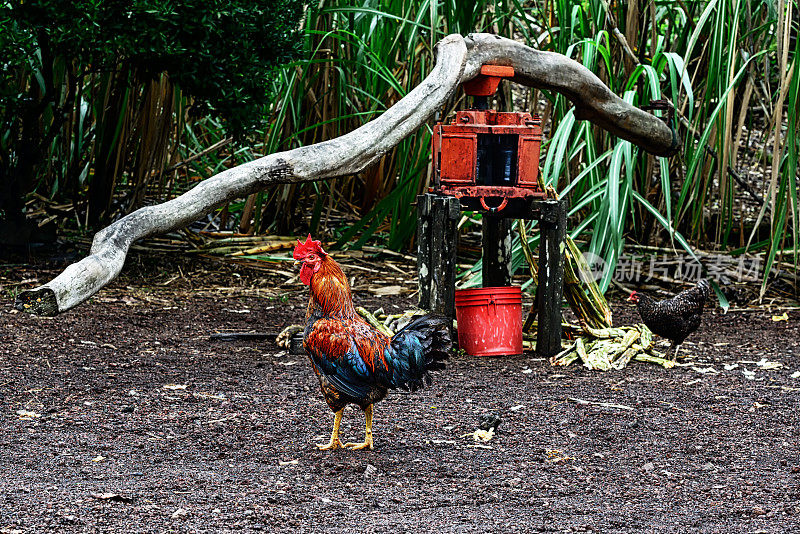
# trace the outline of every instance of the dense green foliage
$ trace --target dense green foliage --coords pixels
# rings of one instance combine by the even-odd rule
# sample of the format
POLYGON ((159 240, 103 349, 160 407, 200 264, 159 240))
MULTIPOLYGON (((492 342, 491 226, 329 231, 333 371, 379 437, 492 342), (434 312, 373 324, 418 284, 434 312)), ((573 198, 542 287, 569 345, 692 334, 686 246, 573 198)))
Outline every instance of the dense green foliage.
MULTIPOLYGON (((562 53, 589 67, 615 92, 637 107, 664 96, 675 104, 683 150, 679 158, 655 158, 587 122, 576 121, 570 103, 561 95, 532 90, 513 93, 507 85, 498 97, 499 108, 540 112, 548 138, 542 167, 544 179, 571 200, 572 235, 613 266, 627 241, 692 249, 692 245, 723 250, 769 250, 766 275, 785 249, 797 256, 798 235, 797 159, 800 143, 798 120, 800 78, 797 1, 767 2, 754 0, 586 2, 531 2, 519 0, 431 1, 369 0, 356 6, 345 0, 325 0, 306 22, 307 59, 286 70, 281 82, 285 95, 276 108, 265 152, 328 138, 357 127, 399 99, 425 76, 432 66, 432 44, 448 33, 491 32, 526 42, 530 46, 562 53)), ((280 200, 307 198, 316 204, 309 222, 336 233, 324 218, 331 208, 350 210, 353 204, 363 207, 361 223, 341 230, 341 242, 360 243, 377 233, 393 248, 405 247, 413 235, 415 194, 421 190, 429 173, 429 130, 422 130, 355 179, 323 184, 288 186, 260 196, 272 203, 274 216, 261 221, 260 229, 290 217, 280 200)), ((467 103, 459 93, 442 112, 442 117, 467 103)), ((519 247, 514 261, 523 262, 519 247)))
MULTIPOLYGON (((10 217, 18 215, 21 196, 35 189, 44 194, 64 186, 73 189, 76 201, 85 182, 90 183, 90 217, 96 221, 108 207, 114 184, 127 171, 136 176, 134 152, 148 135, 157 137, 149 143, 165 147, 170 128, 184 117, 174 115, 189 101, 190 116, 218 116, 231 134, 241 136, 264 123, 266 107, 274 95, 264 90, 277 66, 293 58, 300 48, 299 25, 303 2, 295 0, 177 0, 134 0, 107 2, 92 0, 18 0, 0 3, 0 60, 4 65, 0 82, 0 181, 6 201, 0 208, 10 217), (158 124, 135 124, 136 107, 149 106, 158 115, 167 106, 170 112, 158 124)), ((151 154, 147 167, 137 174, 148 174, 153 160, 165 161, 164 154, 151 154)), ((159 121, 152 115, 142 120, 159 121)))
MULTIPOLYGON (((691 249, 697 246, 732 252, 765 251, 768 268, 798 259, 798 154, 800 150, 800 53, 797 0, 572 1, 484 0, 320 0, 306 12, 300 38, 291 37, 301 10, 295 2, 214 2, 126 2, 110 4, 143 6, 131 22, 120 23, 106 36, 94 23, 103 11, 102 2, 39 2, 24 6, 60 6, 65 16, 44 15, 67 27, 61 36, 84 54, 67 61, 41 49, 41 36, 8 15, 23 4, 5 2, 0 10, 0 48, 6 69, 0 91, 23 105, 14 112, 2 108, 0 172, 32 149, 20 139, 40 140, 40 163, 28 188, 50 197, 71 197, 81 217, 107 208, 117 185, 126 210, 142 201, 146 193, 164 198, 190 186, 192 181, 264 154, 334 138, 376 117, 419 83, 433 67, 433 44, 448 33, 491 32, 566 55, 590 68, 615 92, 638 107, 663 96, 675 103, 682 153, 670 160, 656 158, 588 123, 575 120, 570 102, 551 92, 501 86, 497 107, 538 112, 542 117, 546 135, 542 165, 543 179, 571 201, 571 234, 584 246, 613 265, 627 242, 691 249), (163 172, 171 163, 223 144, 230 131, 247 129, 250 140, 208 153, 176 171, 163 172), (271 73, 268 68, 289 56, 300 45, 300 58, 271 73), (186 122, 187 104, 204 116, 186 122), (267 60, 259 66, 248 65, 257 57, 267 60), (26 110, 40 120, 26 121, 26 110)), ((320 182, 279 186, 226 207, 243 232, 294 232, 308 229, 356 246, 376 237, 394 250, 410 246, 415 231, 415 197, 429 178, 430 128, 423 128, 358 176, 320 182)), ((442 118, 468 104, 459 92, 441 111, 442 118)))

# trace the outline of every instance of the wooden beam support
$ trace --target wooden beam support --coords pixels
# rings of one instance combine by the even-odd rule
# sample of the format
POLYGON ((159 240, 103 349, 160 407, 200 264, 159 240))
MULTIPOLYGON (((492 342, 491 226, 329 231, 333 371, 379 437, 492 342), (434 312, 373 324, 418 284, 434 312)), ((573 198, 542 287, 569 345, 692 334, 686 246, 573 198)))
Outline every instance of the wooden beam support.
POLYGON ((563 294, 564 258, 566 227, 566 202, 562 200, 546 200, 537 203, 540 209, 540 228, 541 235, 539 249, 539 284, 537 290, 538 318, 537 352, 540 356, 548 358, 561 352, 561 303, 563 294))
POLYGON ((418 299, 418 307, 426 310, 430 309, 431 299, 431 276, 432 268, 430 250, 432 235, 432 224, 431 213, 434 194, 425 193, 417 196, 417 211, 418 215, 417 246, 418 288, 419 288, 418 299))
POLYGON ((418 262, 420 291, 419 296, 419 307, 449 317, 455 317, 455 290, 456 268, 457 224, 460 214, 460 202, 454 197, 426 193, 418 197, 418 262))

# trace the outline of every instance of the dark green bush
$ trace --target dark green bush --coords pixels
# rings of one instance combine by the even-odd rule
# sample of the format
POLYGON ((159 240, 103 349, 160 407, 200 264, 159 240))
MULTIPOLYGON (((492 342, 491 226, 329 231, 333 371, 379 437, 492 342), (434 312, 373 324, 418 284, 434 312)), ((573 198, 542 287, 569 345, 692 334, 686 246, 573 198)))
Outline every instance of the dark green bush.
MULTIPOLYGON (((75 146, 75 135, 83 135, 82 147, 100 140, 90 139, 92 120, 101 121, 103 113, 126 108, 130 100, 145 93, 135 91, 149 81, 165 75, 189 99, 191 114, 220 117, 227 131, 238 138, 263 125, 272 96, 268 91, 275 67, 292 59, 301 48, 300 19, 303 13, 303 0, 17 0, 0 2, 0 186, 4 190, 0 203, 0 216, 19 216, 22 196, 35 189, 37 179, 62 156, 53 155, 54 145, 75 146), (111 80, 115 84, 110 92, 98 89, 111 80), (82 105, 94 115, 88 119, 79 112, 82 105)), ((60 186, 57 178, 49 177, 47 193, 60 186)), ((109 132, 111 142, 119 138, 119 126, 109 132)), ((98 173, 113 182, 116 174, 98 173)), ((112 114, 110 124, 124 124, 112 114)), ((92 155, 97 160, 111 156, 100 153, 92 155)), ((115 143, 102 143, 104 150, 115 143)))

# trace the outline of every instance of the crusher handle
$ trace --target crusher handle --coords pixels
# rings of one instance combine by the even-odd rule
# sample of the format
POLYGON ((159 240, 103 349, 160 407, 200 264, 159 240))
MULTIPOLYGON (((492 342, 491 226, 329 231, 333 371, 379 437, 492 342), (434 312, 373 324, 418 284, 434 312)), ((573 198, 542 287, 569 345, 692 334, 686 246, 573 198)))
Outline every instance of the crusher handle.
POLYGON ((481 196, 479 199, 481 206, 486 210, 493 214, 501 211, 507 206, 508 202, 508 198, 503 198, 501 203, 495 207, 489 207, 486 202, 485 197, 481 196))

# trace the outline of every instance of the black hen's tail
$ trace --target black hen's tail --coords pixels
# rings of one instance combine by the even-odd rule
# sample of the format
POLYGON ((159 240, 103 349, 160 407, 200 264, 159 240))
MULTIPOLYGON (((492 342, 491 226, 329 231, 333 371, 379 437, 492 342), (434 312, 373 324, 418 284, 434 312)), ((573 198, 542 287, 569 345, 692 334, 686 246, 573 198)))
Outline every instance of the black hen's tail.
POLYGON ((706 279, 701 279, 695 287, 688 290, 687 291, 691 300, 702 308, 703 304, 705 304, 712 292, 712 288, 710 282, 706 279))
POLYGON ((710 282, 706 279, 702 279, 698 282, 697 286, 704 295, 704 296, 708 297, 710 294, 712 289, 711 286, 710 282))
POLYGON ((431 382, 429 372, 444 369, 444 361, 448 356, 451 350, 452 344, 450 337, 450 330, 451 320, 441 316, 425 315, 414 320, 393 336, 388 347, 384 353, 388 369, 387 386, 393 388, 400 388, 413 391, 431 382))

